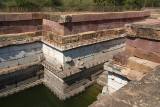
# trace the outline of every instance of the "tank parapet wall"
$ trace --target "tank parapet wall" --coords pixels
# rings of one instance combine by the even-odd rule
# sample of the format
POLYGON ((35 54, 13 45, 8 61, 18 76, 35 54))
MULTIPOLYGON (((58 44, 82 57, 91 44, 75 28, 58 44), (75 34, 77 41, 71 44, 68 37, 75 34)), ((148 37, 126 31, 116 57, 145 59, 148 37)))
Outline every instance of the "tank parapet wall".
MULTIPOLYGON (((51 31, 55 32, 55 33, 63 36, 86 32, 91 31, 103 30, 107 29, 123 27, 125 24, 143 20, 150 16, 150 12, 148 11, 140 11, 134 12, 134 11, 132 12, 111 12, 101 13, 83 14, 72 14, 64 15, 66 16, 60 14, 55 16, 55 14, 44 14, 45 18, 44 16, 43 23, 44 31, 51 31), (63 20, 62 22, 60 21, 63 20), (54 18, 55 17, 57 18, 54 18)), ((44 32, 44 35, 47 35, 47 32, 44 32)))

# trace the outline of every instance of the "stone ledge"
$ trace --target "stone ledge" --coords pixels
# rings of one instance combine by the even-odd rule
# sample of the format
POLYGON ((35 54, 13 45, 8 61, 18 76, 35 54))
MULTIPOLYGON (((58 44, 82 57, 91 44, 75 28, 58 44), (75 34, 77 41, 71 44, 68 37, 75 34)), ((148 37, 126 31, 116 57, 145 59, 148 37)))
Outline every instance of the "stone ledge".
POLYGON ((17 66, 12 67, 5 69, 0 69, 0 75, 4 75, 10 73, 15 72, 19 70, 25 69, 35 65, 40 65, 42 63, 38 61, 34 62, 32 62, 30 63, 17 66))
POLYGON ((79 14, 75 13, 58 13, 59 12, 51 13, 48 12, 48 13, 37 12, 33 13, 34 12, 30 13, 0 13, 0 21, 15 21, 24 20, 41 19, 46 19, 54 21, 60 23, 74 22, 91 21, 102 20, 115 19, 128 18, 143 17, 148 16, 150 15, 150 11, 132 11, 128 12, 108 12, 94 13, 96 12, 92 13, 77 13, 79 14))
POLYGON ((138 48, 132 47, 131 47, 127 45, 125 49, 125 53, 129 56, 136 56, 136 57, 144 59, 155 62, 160 63, 160 59, 159 61, 160 57, 160 54, 153 52, 138 48))
POLYGON ((137 48, 143 49, 147 51, 158 53, 160 53, 160 47, 159 49, 160 45, 160 42, 156 41, 146 40, 147 39, 133 38, 127 38, 126 41, 126 45, 137 48))
POLYGON ((56 14, 50 13, 44 13, 43 15, 43 19, 45 19, 53 21, 60 23, 64 23, 71 22, 72 21, 72 17, 71 16, 67 14, 62 14, 64 13, 60 14, 58 14, 54 13, 56 14))
POLYGON ((108 62, 104 64, 104 70, 109 71, 107 72, 112 72, 119 75, 124 77, 130 80, 138 80, 138 82, 141 78, 142 80, 142 78, 144 74, 145 73, 142 73, 138 71, 130 69, 130 68, 118 65, 111 62, 108 62))
POLYGON ((57 95, 57 97, 58 97, 62 100, 66 100, 64 99, 69 98, 75 95, 76 95, 81 92, 85 91, 85 88, 95 83, 95 81, 92 81, 86 84, 85 85, 78 88, 74 90, 73 90, 70 92, 63 94, 61 93, 57 90, 52 88, 52 90, 50 87, 48 83, 47 84, 47 80, 46 82, 44 79, 43 84, 47 87, 53 92, 55 92, 53 93, 57 95))
POLYGON ((20 91, 22 91, 26 89, 30 88, 43 83, 43 79, 39 79, 41 80, 38 80, 34 82, 20 86, 7 91, 0 93, 0 98, 5 97, 9 95, 11 95, 20 91))
MULTIPOLYGON (((0 47, 2 47, 12 45, 16 45, 21 44, 30 43, 34 42, 41 41, 42 36, 38 36, 36 37, 24 37, 24 38, 19 40, 18 38, 18 40, 16 39, 12 41, 12 40, 0 42, 0 47)), ((17 37, 16 35, 15 37, 17 37)), ((19 36, 19 35, 18 34, 18 36, 19 36)), ((12 37, 11 36, 11 38, 12 38, 12 37)))
POLYGON ((41 32, 42 33, 39 29, 39 31, 31 32, 22 33, 18 33, 14 34, 15 33, 11 34, 4 34, 0 35, 0 42, 11 41, 20 41, 24 39, 32 37, 36 37, 41 36, 41 32))
POLYGON ((76 22, 89 21, 105 20, 112 19, 119 19, 128 18, 132 18, 141 17, 150 16, 150 11, 129 11, 131 12, 127 11, 129 12, 109 12, 97 13, 79 14, 75 14, 71 15, 72 19, 72 22, 76 22))
POLYGON ((126 32, 129 37, 136 37, 148 39, 153 40, 158 40, 159 42, 160 38, 160 31, 159 33, 160 29, 160 20, 146 20, 146 21, 130 24, 128 24, 124 27, 126 27, 126 31, 128 32, 126 32))
MULTIPOLYGON (((42 64, 44 67, 53 73, 60 78, 63 79, 74 74, 79 73, 77 72, 82 72, 83 70, 82 68, 82 70, 77 68, 78 67, 74 67, 70 69, 63 71, 58 71, 54 65, 49 63, 50 62, 44 61, 43 60, 42 64)), ((101 59, 101 58, 96 60, 89 63, 84 64, 84 70, 85 70, 98 65, 102 64, 112 57, 113 56, 106 56, 105 58, 101 59)))
POLYGON ((38 19, 42 19, 42 13, 0 13, 0 21, 16 21, 27 20, 38 19))
POLYGON ((95 38, 87 40, 85 40, 78 42, 73 43, 61 44, 57 43, 50 39, 46 37, 44 37, 42 38, 42 42, 57 49, 61 51, 64 51, 79 47, 88 45, 102 42, 111 40, 120 38, 124 38, 127 36, 124 34, 120 35, 116 35, 111 37, 106 38, 105 36, 103 37, 95 38))
POLYGON ((142 59, 135 57, 130 57, 129 59, 128 57, 127 67, 133 69, 131 70, 135 70, 143 73, 147 73, 153 69, 154 68, 160 65, 159 63, 157 63, 143 59, 142 59))
POLYGON ((54 33, 51 31, 42 31, 47 33, 43 33, 43 36, 48 37, 52 40, 56 42, 61 44, 65 44, 70 43, 77 42, 85 40, 93 39, 103 37, 109 38, 107 37, 114 36, 112 37, 119 35, 125 34, 125 29, 123 28, 115 28, 113 29, 109 29, 96 31, 92 31, 88 32, 80 33, 73 35, 65 35, 67 36, 58 35, 54 33))

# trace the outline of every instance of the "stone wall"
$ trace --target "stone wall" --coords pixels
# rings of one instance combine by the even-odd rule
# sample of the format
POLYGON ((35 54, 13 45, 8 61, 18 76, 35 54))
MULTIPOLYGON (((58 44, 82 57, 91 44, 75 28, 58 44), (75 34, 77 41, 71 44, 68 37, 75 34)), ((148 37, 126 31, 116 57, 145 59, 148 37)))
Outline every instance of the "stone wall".
POLYGON ((0 35, 5 34, 20 33, 29 32, 33 32, 39 30, 41 30, 42 26, 42 14, 40 13, 25 13, 27 14, 21 13, 3 13, 5 14, 0 14, 0 35))
POLYGON ((4 47, 0 47, 0 69, 4 69, 12 67, 21 65, 26 64, 32 62, 38 61, 38 57, 42 54, 42 43, 40 42, 33 42, 35 43, 31 43, 19 45, 8 46, 4 47))
POLYGON ((69 68, 76 65, 76 62, 79 60, 83 62, 85 66, 86 62, 87 63, 94 61, 94 60, 102 58, 102 59, 106 56, 112 55, 117 53, 120 52, 124 51, 125 43, 125 38, 119 38, 121 39, 116 39, 103 42, 89 45, 73 49, 69 50, 63 52, 64 56, 64 68, 69 68), (70 58, 71 60, 72 61, 67 61, 67 58, 70 58))
POLYGON ((100 65, 99 65, 92 67, 88 69, 85 69, 73 75, 69 76, 65 77, 67 78, 62 79, 60 78, 52 72, 50 70, 46 69, 45 68, 44 75, 44 84, 62 100, 66 100, 65 99, 75 95, 85 90, 85 88, 94 83, 95 83, 96 78, 97 80, 97 75, 102 72, 102 68, 103 64, 102 64, 100 65))
POLYGON ((31 43, 10 45, 2 47, 0 47, 0 87, 0 97, 3 97, 7 95, 14 93, 18 91, 13 91, 14 89, 20 91, 28 87, 27 84, 30 84, 43 78, 43 67, 40 63, 40 57, 43 56, 42 49, 42 43, 40 42, 35 42, 31 43), (24 88, 23 86, 27 86, 27 87, 24 88))
MULTIPOLYGON (((55 17, 55 15, 52 16, 51 14, 44 14, 48 16, 43 19, 44 31, 51 31, 57 34, 64 36, 64 35, 68 35, 80 33, 92 31, 95 31, 107 29, 118 28, 122 27, 126 24, 135 22, 144 20, 145 19, 150 15, 150 12, 148 11, 143 11, 141 12, 129 12, 109 13, 109 12, 104 13, 86 14, 78 14, 68 15, 69 19, 72 19, 65 22, 59 22, 56 20, 55 22, 54 19, 51 17, 55 17)), ((60 14, 59 17, 62 17, 60 14)), ((66 17, 67 19, 67 14, 66 17)))
POLYGON ((125 38, 120 38, 118 39, 108 40, 108 41, 97 43, 89 45, 79 47, 64 51, 61 51, 57 49, 46 44, 43 44, 43 51, 45 59, 52 64, 54 64, 54 66, 59 65, 57 66, 62 66, 64 70, 74 67, 76 65, 77 61, 81 61, 85 64, 104 57, 108 55, 112 55, 117 53, 120 52, 124 51, 125 43, 125 38))
POLYGON ((113 72, 108 71, 108 85, 107 83, 108 89, 108 94, 110 94, 118 90, 127 84, 129 80, 126 78, 113 72))
MULTIPOLYGON (((20 69, 15 72, 11 72, 11 70, 8 74, 7 71, 5 74, 1 74, 0 77, 0 93, 7 91, 17 87, 21 87, 20 86, 28 84, 36 81, 42 78, 43 78, 43 66, 41 65, 32 65, 34 66, 27 67, 23 69, 20 69)), ((1 94, 0 95, 0 97, 2 97, 1 94)))

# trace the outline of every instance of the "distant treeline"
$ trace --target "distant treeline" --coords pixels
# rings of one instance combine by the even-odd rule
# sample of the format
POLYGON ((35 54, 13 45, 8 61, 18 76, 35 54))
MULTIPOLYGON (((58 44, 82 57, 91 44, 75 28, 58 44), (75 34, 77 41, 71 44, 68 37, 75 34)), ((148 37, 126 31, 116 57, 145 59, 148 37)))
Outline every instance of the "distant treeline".
POLYGON ((87 8, 87 6, 99 6, 103 7, 112 6, 121 6, 125 8, 130 8, 132 5, 132 8, 136 8, 149 7, 160 7, 160 0, 0 0, 0 8, 15 7, 23 7, 30 8, 34 7, 34 8, 51 7, 82 7, 87 8))

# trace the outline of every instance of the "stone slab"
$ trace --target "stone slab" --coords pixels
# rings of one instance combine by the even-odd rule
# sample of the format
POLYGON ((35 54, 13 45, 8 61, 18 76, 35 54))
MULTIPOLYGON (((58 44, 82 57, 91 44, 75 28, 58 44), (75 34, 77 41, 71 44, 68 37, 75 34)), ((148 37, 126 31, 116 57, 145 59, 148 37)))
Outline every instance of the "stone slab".
POLYGON ((136 56, 136 57, 144 59, 155 62, 160 63, 160 54, 149 51, 142 49, 132 47, 128 46, 126 46, 125 51, 126 54, 130 56, 136 56))
POLYGON ((142 38, 152 40, 160 40, 160 30, 159 32, 160 26, 160 20, 151 19, 153 20, 148 20, 140 22, 138 22, 131 24, 126 25, 126 31, 128 32, 126 32, 128 36, 135 38, 142 38))
POLYGON ((127 74, 127 78, 130 80, 139 80, 143 77, 143 73, 135 70, 129 70, 131 71, 127 74))
POLYGON ((17 83, 17 86, 20 86, 28 84, 36 81, 37 79, 38 81, 38 76, 34 77, 33 77, 23 81, 17 83))
POLYGON ((138 38, 127 38, 126 41, 126 45, 133 47, 142 49, 153 52, 160 53, 160 47, 159 49, 160 45, 160 42, 158 41, 152 41, 138 38))
POLYGON ((127 67, 133 70, 135 70, 143 73, 147 73, 157 66, 160 65, 159 63, 157 63, 150 61, 138 58, 134 57, 130 57, 128 60, 127 65, 127 67))
POLYGON ((23 57, 25 58, 18 59, 18 64, 21 65, 26 64, 31 62, 31 59, 27 57, 23 57))
POLYGON ((131 11, 133 12, 118 12, 120 13, 116 12, 111 13, 113 12, 96 13, 86 14, 72 15, 72 22, 76 22, 89 21, 101 20, 114 19, 119 19, 128 18, 141 17, 148 16, 150 15, 150 11, 141 11, 137 12, 131 11))

